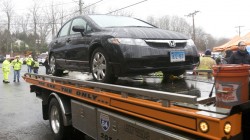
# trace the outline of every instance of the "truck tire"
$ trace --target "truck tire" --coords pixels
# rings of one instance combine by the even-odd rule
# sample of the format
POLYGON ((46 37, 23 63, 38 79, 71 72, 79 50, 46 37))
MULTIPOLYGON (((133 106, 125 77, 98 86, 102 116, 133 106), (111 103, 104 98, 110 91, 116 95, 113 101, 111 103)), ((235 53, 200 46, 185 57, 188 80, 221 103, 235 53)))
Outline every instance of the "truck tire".
POLYGON ((64 126, 63 122, 62 113, 60 106, 58 102, 55 98, 52 98, 49 104, 49 120, 51 129, 54 135, 54 139, 57 140, 62 140, 67 138, 65 137, 69 137, 70 127, 68 126, 64 126))

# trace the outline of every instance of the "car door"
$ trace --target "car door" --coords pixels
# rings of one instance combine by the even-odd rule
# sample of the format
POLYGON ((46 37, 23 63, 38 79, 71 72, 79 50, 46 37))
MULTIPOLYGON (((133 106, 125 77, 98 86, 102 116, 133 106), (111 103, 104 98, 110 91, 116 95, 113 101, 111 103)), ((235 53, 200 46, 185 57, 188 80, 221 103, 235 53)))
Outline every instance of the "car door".
POLYGON ((68 49, 66 55, 67 59, 66 63, 70 68, 70 70, 87 71, 89 70, 88 51, 89 44, 86 44, 89 37, 87 34, 91 31, 91 28, 84 19, 80 18, 75 18, 72 22, 69 34, 70 34, 70 39, 68 49), (73 26, 83 26, 85 30, 86 31, 82 34, 79 32, 75 32, 72 30, 73 26))
POLYGON ((57 38, 52 41, 53 46, 52 51, 53 51, 53 55, 56 59, 56 62, 58 66, 64 68, 66 67, 66 62, 65 64, 67 57, 66 59, 67 46, 69 45, 68 41, 69 42, 68 38, 69 30, 71 23, 71 21, 68 21, 68 22, 64 24, 64 25, 60 30, 57 35, 57 38))

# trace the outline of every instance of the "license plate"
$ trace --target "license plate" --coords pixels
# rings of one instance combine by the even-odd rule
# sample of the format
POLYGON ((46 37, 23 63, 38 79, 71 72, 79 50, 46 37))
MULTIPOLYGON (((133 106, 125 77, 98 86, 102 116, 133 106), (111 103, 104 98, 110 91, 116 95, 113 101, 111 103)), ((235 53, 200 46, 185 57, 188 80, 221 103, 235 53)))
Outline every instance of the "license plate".
POLYGON ((171 51, 170 54, 170 62, 181 62, 185 61, 185 52, 183 51, 171 51))

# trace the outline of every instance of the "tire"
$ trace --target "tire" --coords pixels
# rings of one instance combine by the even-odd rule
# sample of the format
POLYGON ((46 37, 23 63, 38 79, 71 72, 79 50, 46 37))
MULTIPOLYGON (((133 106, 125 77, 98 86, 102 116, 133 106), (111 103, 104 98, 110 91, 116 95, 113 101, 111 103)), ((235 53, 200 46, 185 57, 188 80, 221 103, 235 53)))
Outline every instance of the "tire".
POLYGON ((185 73, 185 70, 183 69, 179 70, 173 71, 170 73, 175 76, 179 76, 185 73))
POLYGON ((58 102, 55 98, 52 98, 51 102, 50 100, 49 109, 49 119, 50 127, 54 135, 54 139, 56 140, 60 140, 67 139, 67 137, 69 137, 70 128, 68 125, 67 127, 63 125, 62 111, 61 110, 60 106, 58 102))
POLYGON ((166 72, 162 72, 163 74, 163 78, 162 83, 168 82, 170 77, 170 75, 179 76, 185 73, 185 70, 184 70, 180 69, 182 70, 170 71, 166 72))
POLYGON ((112 71, 112 68, 110 64, 109 65, 109 60, 108 56, 105 51, 101 48, 96 48, 98 49, 95 49, 92 55, 91 60, 91 72, 93 77, 95 81, 107 83, 114 83, 117 79, 117 78, 112 71))
POLYGON ((50 73, 54 76, 62 76, 63 74, 63 70, 61 70, 57 69, 57 66, 55 57, 52 55, 50 57, 49 63, 50 69, 50 73))

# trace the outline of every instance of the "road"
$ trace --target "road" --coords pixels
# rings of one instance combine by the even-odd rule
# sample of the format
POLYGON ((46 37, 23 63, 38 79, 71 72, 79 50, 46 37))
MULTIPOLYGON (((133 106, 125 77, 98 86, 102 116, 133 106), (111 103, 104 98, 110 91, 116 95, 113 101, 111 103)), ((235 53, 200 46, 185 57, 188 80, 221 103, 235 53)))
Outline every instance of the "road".
MULTIPOLYGON (((10 83, 6 84, 0 82, 0 123, 1 121, 0 130, 0 139, 3 140, 53 140, 49 125, 49 122, 43 120, 42 115, 41 100, 35 97, 35 94, 29 92, 30 88, 28 83, 27 83, 21 78, 19 83, 13 83, 13 72, 11 72, 9 77, 10 83)), ((21 72, 21 75, 28 71, 26 65, 23 65, 21 72)), ((39 71, 41 74, 45 72, 44 67, 41 66, 39 71)), ((1 69, 0 73, 1 81, 3 76, 1 69)))
MULTIPOLYGON (((11 72, 10 77, 10 84, 5 84, 1 82, 0 83, 0 140, 52 140, 53 136, 50 130, 49 121, 47 120, 43 120, 42 115, 41 100, 35 97, 35 94, 30 92, 29 84, 27 83, 21 78, 19 83, 13 83, 13 72, 11 72)), ((197 82, 197 76, 187 75, 183 78, 173 79, 166 83, 161 83, 161 78, 143 77, 119 78, 116 84, 143 88, 154 89, 166 91, 171 92, 192 91, 188 93, 203 97, 207 97, 211 90, 213 81, 204 79, 198 79, 201 82, 197 82)), ((84 80, 90 80, 92 79, 90 75, 76 72, 70 72, 68 77, 84 80)), ((39 74, 45 74, 45 68, 40 65, 39 74)), ((27 72, 27 68, 24 64, 21 71, 21 75, 27 72)), ((1 81, 3 76, 2 71, 0 71, 1 81)), ((71 139, 81 139, 76 137, 75 137, 71 139)), ((0 66, 1 69, 1 63, 0 66)))

